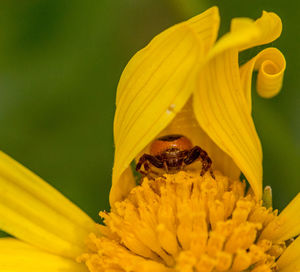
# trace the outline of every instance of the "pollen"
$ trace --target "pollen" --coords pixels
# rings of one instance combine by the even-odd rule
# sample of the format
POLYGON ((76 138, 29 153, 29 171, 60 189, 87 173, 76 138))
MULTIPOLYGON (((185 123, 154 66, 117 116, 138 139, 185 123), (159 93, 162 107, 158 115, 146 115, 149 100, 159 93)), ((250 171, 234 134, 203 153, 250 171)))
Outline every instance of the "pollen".
POLYGON ((257 201, 251 189, 247 191, 245 182, 231 180, 215 170, 214 178, 207 172, 202 178, 199 172, 181 172, 174 174, 167 174, 154 180, 145 179, 141 185, 134 188, 125 200, 116 203, 110 213, 100 212, 105 224, 100 226, 102 236, 90 234, 88 242, 89 251, 77 259, 86 264, 90 272, 110 271, 121 272, 174 272, 247 271, 260 272, 277 271, 276 259, 282 254, 286 247, 284 242, 273 241, 261 237, 261 233, 267 230, 266 226, 275 220, 277 216, 277 211, 264 207, 262 201, 257 201))

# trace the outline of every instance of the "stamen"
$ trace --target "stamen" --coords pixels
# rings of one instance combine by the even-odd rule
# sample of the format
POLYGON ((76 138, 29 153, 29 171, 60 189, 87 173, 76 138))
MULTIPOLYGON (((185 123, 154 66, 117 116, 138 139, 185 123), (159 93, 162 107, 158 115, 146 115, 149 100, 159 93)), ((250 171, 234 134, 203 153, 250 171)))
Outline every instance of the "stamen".
POLYGON ((278 212, 262 206, 262 201, 258 201, 251 193, 245 194, 245 182, 233 181, 214 171, 215 180, 209 173, 201 177, 199 172, 178 172, 180 173, 166 175, 162 178, 157 178, 153 180, 144 179, 142 185, 135 187, 124 201, 117 202, 110 213, 101 212, 100 215, 104 220, 105 225, 100 227, 103 236, 90 235, 88 246, 90 251, 78 258, 80 262, 85 262, 90 272, 111 271, 129 272, 156 271, 188 271, 200 272, 221 271, 246 271, 264 272, 277 270, 276 259, 285 251, 285 243, 259 236, 269 224, 275 224, 278 212))

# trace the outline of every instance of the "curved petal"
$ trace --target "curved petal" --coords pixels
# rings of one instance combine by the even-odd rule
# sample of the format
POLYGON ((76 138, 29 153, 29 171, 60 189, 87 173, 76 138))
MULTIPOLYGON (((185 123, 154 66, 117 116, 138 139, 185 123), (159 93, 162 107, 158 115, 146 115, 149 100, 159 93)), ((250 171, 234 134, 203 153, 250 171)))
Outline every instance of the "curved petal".
POLYGON ((296 240, 291 243, 281 256, 277 262, 278 265, 281 272, 282 271, 287 272, 291 271, 296 271, 300 269, 300 238, 299 236, 296 240))
POLYGON ((237 50, 244 47, 249 44, 251 44, 255 41, 260 37, 261 33, 259 29, 253 20, 248 18, 236 18, 232 20, 232 25, 238 25, 238 27, 231 27, 231 31, 220 38, 214 46, 210 51, 208 55, 208 60, 215 58, 219 54, 227 50, 231 50, 233 47, 237 50))
POLYGON ((260 142, 258 138, 249 108, 245 93, 241 84, 238 62, 238 50, 245 49, 251 46, 255 46, 270 41, 278 36, 278 25, 282 24, 278 16, 272 13, 264 12, 262 17, 255 22, 245 18, 235 19, 232 24, 232 31, 221 38, 210 52, 208 56, 209 60, 202 70, 198 88, 194 94, 194 109, 196 117, 200 125, 207 134, 223 151, 229 155, 244 174, 251 185, 254 192, 259 199, 262 197, 262 152, 260 142), (271 23, 275 20, 276 24, 271 23))
POLYGON ((300 213, 299 215, 300 207, 300 192, 297 195, 279 215, 276 220, 272 221, 263 231, 259 239, 267 239, 275 241, 284 241, 294 237, 300 234, 300 213))
POLYGON ((216 40, 219 23, 218 8, 214 7, 205 12, 183 23, 173 26, 156 37, 143 49, 134 56, 125 68, 120 80, 117 92, 116 111, 114 124, 115 158, 113 172, 113 182, 110 197, 111 204, 127 195, 131 185, 121 185, 127 190, 121 191, 117 187, 122 183, 129 181, 128 177, 120 182, 120 177, 140 151, 146 146, 167 126, 188 100, 196 86, 198 73, 206 53, 216 40))
MULTIPOLYGON (((282 29, 282 23, 280 18, 276 13, 263 11, 262 16, 254 22, 254 26, 259 30, 257 36, 248 41, 241 43, 238 48, 240 51, 257 46, 264 44, 267 44, 277 39, 281 35, 282 29)), ((239 33, 240 31, 244 29, 244 19, 236 18, 231 21, 231 31, 239 33)))
POLYGON ((239 85, 238 58, 236 50, 228 50, 210 61, 209 65, 202 72, 199 90, 194 95, 194 109, 196 117, 200 125, 213 141, 226 153, 231 157, 244 174, 250 183, 257 197, 261 198, 262 192, 262 152, 252 119, 247 107, 246 101, 239 85))
POLYGON ((10 238, 0 238, 0 271, 13 272, 77 272, 86 272, 88 271, 85 265, 77 263, 75 261, 62 257, 47 253, 22 242, 18 240, 10 238))
POLYGON ((96 224, 82 211, 51 186, 27 169, 12 159, 8 156, 1 152, 0 155, 0 228, 18 238, 47 251, 63 256, 72 257, 76 257, 81 254, 85 247, 85 240, 89 233, 96 230, 96 224))
POLYGON ((269 98, 275 96, 280 90, 282 86, 283 78, 286 65, 285 59, 282 53, 278 49, 274 48, 267 48, 262 51, 249 61, 240 67, 240 72, 241 82, 250 112, 252 107, 251 102, 251 87, 252 75, 254 70, 258 70, 257 85, 257 91, 262 97, 269 98))

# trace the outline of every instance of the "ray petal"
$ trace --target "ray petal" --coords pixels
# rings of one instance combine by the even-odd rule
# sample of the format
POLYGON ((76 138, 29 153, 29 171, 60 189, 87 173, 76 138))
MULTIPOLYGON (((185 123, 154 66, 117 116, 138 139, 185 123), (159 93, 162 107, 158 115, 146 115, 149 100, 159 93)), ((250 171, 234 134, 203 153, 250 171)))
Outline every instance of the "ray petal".
MULTIPOLYGON (((264 44, 267 44, 277 39, 281 35, 282 29, 282 23, 280 18, 276 13, 263 11, 262 16, 254 22, 254 26, 259 30, 259 35, 256 36, 256 38, 241 43, 238 48, 240 52, 241 51, 257 46, 264 44)), ((244 27, 243 19, 236 18, 231 21, 231 31, 239 33, 244 27)))
POLYGON ((254 70, 258 70, 257 85, 257 91, 262 97, 269 98, 277 95, 280 90, 282 86, 283 78, 286 65, 285 59, 282 53, 278 49, 274 48, 267 48, 262 51, 257 55, 249 61, 242 66, 240 68, 241 83, 244 91, 248 106, 251 113, 251 87, 252 75, 254 70))
POLYGON ((38 247, 62 256, 75 257, 82 253, 82 251, 85 246, 85 240, 89 233, 95 231, 97 225, 87 215, 60 193, 40 178, 5 154, 1 152, 0 155, 0 228, 10 234, 18 238, 38 247))
POLYGON ((87 268, 85 266, 67 258, 51 254, 33 247, 20 241, 16 239, 8 238, 0 238, 0 271, 11 272, 76 272, 87 272, 87 268))
POLYGON ((291 243, 281 256, 277 262, 278 265, 281 272, 289 272, 300 270, 300 238, 299 236, 296 240, 291 243))
POLYGON ((272 41, 280 35, 281 31, 281 23, 280 19, 276 14, 264 12, 261 18, 254 22, 251 19, 241 18, 234 19, 232 23, 231 32, 223 36, 216 44, 210 52, 208 56, 209 60, 202 70, 198 88, 194 94, 194 109, 196 117, 201 127, 207 134, 224 152, 230 156, 249 181, 256 196, 260 199, 262 195, 262 151, 260 142, 254 125, 249 107, 249 98, 247 99, 241 82, 238 61, 238 51, 244 49, 272 41))
POLYGON ((257 197, 261 198, 262 192, 262 152, 258 137, 242 91, 239 83, 238 58, 236 50, 227 50, 210 61, 209 65, 202 72, 198 91, 194 95, 194 110, 197 119, 200 125, 213 141, 226 153, 231 157, 244 174, 250 183, 257 197))
POLYGON ((130 190, 132 182, 126 178, 127 185, 122 185, 125 190, 118 189, 121 174, 128 168, 130 163, 159 133, 167 126, 188 100, 197 85, 198 73, 206 53, 215 41, 219 25, 219 16, 217 7, 213 7, 205 12, 189 20, 168 29, 157 36, 143 49, 133 57, 124 70, 119 83, 117 93, 116 113, 114 123, 115 157, 113 172, 113 182, 110 195, 110 203, 112 204, 116 201, 122 199, 130 190))
POLYGON ((277 219, 269 223, 262 233, 260 239, 269 239, 275 241, 284 241, 294 237, 300 234, 300 213, 299 215, 300 207, 300 193, 298 193, 296 197, 291 201, 279 215, 277 219))

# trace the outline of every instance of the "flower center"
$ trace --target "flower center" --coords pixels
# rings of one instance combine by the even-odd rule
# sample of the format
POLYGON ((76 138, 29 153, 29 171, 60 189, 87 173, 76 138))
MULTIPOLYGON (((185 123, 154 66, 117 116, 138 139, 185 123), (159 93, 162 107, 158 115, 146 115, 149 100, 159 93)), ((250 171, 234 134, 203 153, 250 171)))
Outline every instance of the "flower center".
POLYGON ((91 272, 110 271, 150 271, 162 272, 181 271, 207 272, 212 271, 251 271, 260 272, 277 270, 276 259, 281 255, 285 248, 285 243, 280 243, 261 238, 260 235, 265 227, 277 217, 277 211, 262 206, 262 201, 257 201, 251 190, 245 192, 245 182, 233 181, 218 172, 214 172, 215 180, 208 173, 202 178, 198 172, 180 172, 175 174, 157 178, 153 180, 144 179, 142 185, 134 188, 126 199, 116 204, 110 213, 101 212, 100 216, 104 218, 105 226, 100 226, 103 236, 90 235, 88 243, 90 251, 80 257, 80 261, 84 261, 91 272))

